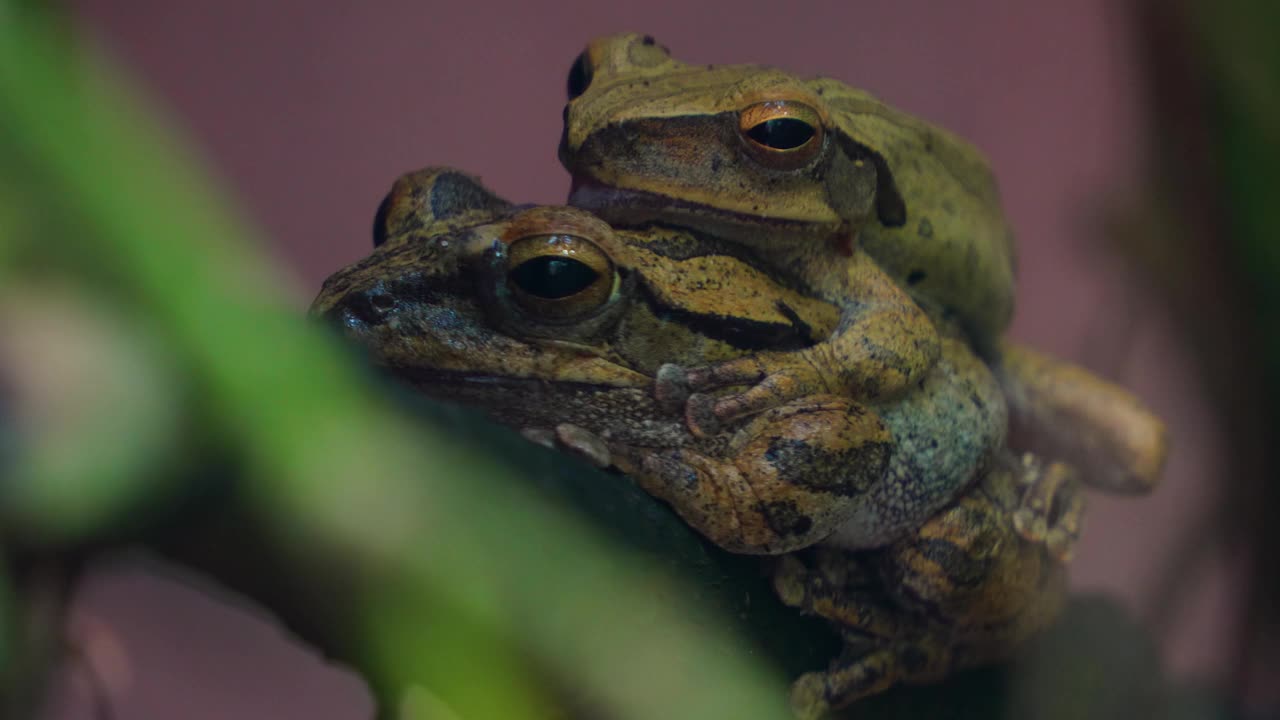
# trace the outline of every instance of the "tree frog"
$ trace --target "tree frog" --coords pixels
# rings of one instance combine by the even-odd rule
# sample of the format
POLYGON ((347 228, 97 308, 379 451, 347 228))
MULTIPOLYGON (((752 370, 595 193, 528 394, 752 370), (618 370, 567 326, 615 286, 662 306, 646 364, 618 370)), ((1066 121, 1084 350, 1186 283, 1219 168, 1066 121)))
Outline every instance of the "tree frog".
POLYGON ((680 229, 616 230, 579 209, 512 207, 457 170, 430 169, 401 177, 378 212, 375 253, 328 278, 312 310, 334 321, 390 371, 431 396, 478 406, 531 439, 568 450, 602 467, 617 467, 671 506, 710 540, 731 551, 782 554, 769 563, 775 588, 784 602, 832 621, 845 638, 847 650, 824 671, 805 674, 793 687, 793 704, 800 717, 814 717, 897 683, 929 681, 961 667, 998 660, 1055 616, 1064 592, 1060 551, 1079 531, 1080 489, 1064 468, 1015 459, 1002 445, 1006 432, 1002 397, 991 373, 962 340, 943 333, 941 358, 926 378, 896 402, 867 406, 831 394, 803 398, 760 414, 739 427, 700 437, 654 396, 651 380, 666 361, 701 362, 779 349, 812 347, 838 323, 838 308, 778 283, 725 242, 680 229), (1015 514, 1029 510, 1028 496, 1048 504, 1035 515, 1051 529, 1035 543, 1017 534, 1015 514))

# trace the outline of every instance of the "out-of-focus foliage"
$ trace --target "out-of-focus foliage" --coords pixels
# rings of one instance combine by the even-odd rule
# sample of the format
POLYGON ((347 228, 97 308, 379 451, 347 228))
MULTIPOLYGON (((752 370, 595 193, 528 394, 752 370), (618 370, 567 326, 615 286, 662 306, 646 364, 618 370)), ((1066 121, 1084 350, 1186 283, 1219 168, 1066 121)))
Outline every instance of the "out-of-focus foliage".
MULTIPOLYGON (((187 522, 196 478, 236 478, 228 492, 239 511, 220 531, 222 562, 267 573, 286 603, 332 605, 317 621, 351 616, 360 631, 359 657, 380 687, 419 686, 405 699, 406 714, 428 716, 445 706, 462 717, 538 718, 563 700, 619 718, 782 718, 785 687, 743 640, 749 625, 785 628, 796 619, 769 615, 763 581, 756 601, 736 605, 716 595, 738 594, 755 561, 706 553, 692 536, 648 538, 656 545, 679 545, 685 555, 669 564, 713 578, 694 589, 675 583, 650 560, 618 550, 613 537, 591 531, 537 488, 513 480, 573 474, 588 494, 614 478, 579 468, 449 410, 408 411, 391 403, 331 339, 301 319, 276 270, 253 250, 254 233, 228 211, 223 195, 198 171, 199 163, 104 56, 82 45, 36 3, 0 2, 0 344, 0 450, 0 536, 13 573, 34 548, 68 548, 124 533, 142 520, 187 522), (734 609, 731 633, 695 600, 734 609), (227 467, 205 468, 211 456, 227 467)), ((1279 72, 1267 1, 1203 4, 1205 43, 1219 91, 1223 197, 1259 319, 1280 320, 1280 254, 1275 243, 1279 72)), ((1009 698, 1028 713, 1046 698, 1073 697, 1054 717, 1139 716, 1131 708, 1168 700, 1149 646, 1124 616, 1086 604, 1016 674, 994 669, 962 676, 948 687, 899 690, 853 708, 856 717, 996 716, 1009 698), (1117 701, 1112 680, 1137 664, 1123 650, 1152 666, 1150 676, 1130 677, 1117 701), (1098 660, 1115 661, 1115 670, 1098 671, 1098 660)), ((18 629, 37 616, 22 598, 28 576, 0 578, 0 690, 36 676, 20 663, 35 661, 18 629)), ((633 488, 595 500, 659 534, 677 525, 633 488)), ((789 662, 809 670, 831 649, 814 647, 789 662)), ((1270 331, 1263 356, 1280 370, 1280 335, 1270 331)), ((1163 260, 1186 271, 1198 265, 1163 249, 1163 260)))
MULTIPOLYGON (((74 387, 35 391, 35 402, 6 402, 14 448, 6 458, 4 516, 59 522, 70 512, 75 538, 120 529, 137 520, 135 512, 95 515, 62 501, 83 493, 94 507, 132 508, 103 497, 104 488, 130 493, 117 479, 138 475, 138 457, 178 445, 188 450, 178 465, 154 470, 177 478, 196 474, 197 447, 219 447, 244 480, 237 488, 264 543, 259 553, 296 561, 299 571, 352 580, 350 615, 364 619, 370 670, 384 687, 411 677, 463 717, 540 717, 551 702, 547 687, 572 687, 574 698, 618 717, 782 717, 785 685, 691 603, 654 603, 680 594, 675 586, 512 479, 508 464, 440 427, 423 426, 388 404, 331 338, 302 318, 280 287, 280 275, 252 250, 254 234, 227 211, 221 195, 195 170, 199 164, 104 56, 79 44, 39 9, 0 2, 0 255, 6 312, 66 342, 31 342, 22 349, 45 357, 0 365, 10 384, 26 389, 32 372, 61 372, 59 352, 71 352, 65 370, 85 370, 98 386, 92 397, 116 404, 115 412, 70 413, 82 427, 51 429, 20 414, 43 403, 86 402, 74 387), (35 446, 66 437, 66 460, 54 465, 33 460, 35 446), (53 311, 68 297, 69 312, 53 311)), ((21 555, 32 536, 7 531, 9 555, 21 555)), ((172 509, 152 496, 154 516, 172 509)))
POLYGON ((1178 605, 1198 583, 1200 570, 1225 557, 1246 559, 1249 589, 1240 623, 1240 658, 1224 674, 1244 686, 1252 664, 1263 660, 1259 650, 1280 640, 1280 583, 1272 566, 1280 545, 1269 514, 1280 502, 1280 485, 1274 481, 1274 448, 1280 441, 1280 210, 1280 49, 1274 34, 1280 23, 1280 4, 1264 0, 1134 0, 1135 28, 1146 74, 1148 126, 1146 153, 1148 169, 1144 198, 1117 229, 1125 249, 1153 285, 1196 363, 1216 416, 1217 435, 1229 443, 1215 478, 1222 502, 1198 526, 1187 528, 1160 592, 1158 614, 1166 622, 1176 622, 1178 605))
POLYGON ((1273 566, 1280 548, 1280 536, 1268 515, 1280 502, 1280 486, 1275 481, 1274 448, 1280 445, 1280 173, 1280 46, 1275 37, 1280 24, 1280 4, 1266 0, 1200 1, 1193 15, 1203 43, 1214 155, 1218 160, 1215 177, 1220 184, 1223 241, 1214 245, 1233 256, 1231 265, 1242 286, 1240 312, 1253 327, 1245 347, 1259 355, 1251 365, 1260 372, 1252 377, 1257 412, 1244 419, 1259 424, 1248 434, 1255 439, 1257 462, 1248 469, 1254 476, 1230 483, 1222 528, 1243 527, 1248 534, 1242 539, 1252 559, 1249 575, 1251 587, 1241 626, 1241 660, 1236 672, 1242 685, 1253 667, 1269 667, 1280 639, 1280 581, 1273 566))

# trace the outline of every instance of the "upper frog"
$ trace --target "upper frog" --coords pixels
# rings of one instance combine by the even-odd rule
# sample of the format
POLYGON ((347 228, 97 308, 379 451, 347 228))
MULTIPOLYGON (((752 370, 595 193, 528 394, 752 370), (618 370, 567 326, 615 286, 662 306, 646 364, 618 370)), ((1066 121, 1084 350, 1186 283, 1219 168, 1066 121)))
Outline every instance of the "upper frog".
POLYGON ((560 158, 575 180, 570 202, 617 224, 664 220, 752 245, 847 244, 851 239, 924 304, 935 303, 958 316, 981 351, 986 353, 1009 322, 1014 304, 1014 248, 988 164, 973 147, 948 132, 888 106, 868 94, 829 78, 803 79, 776 69, 753 65, 692 65, 676 60, 649 36, 625 34, 594 40, 571 69, 560 158))
POLYGON ((790 400, 712 433, 697 434, 653 392, 657 377, 669 362, 699 365, 809 349, 820 343, 840 320, 835 307, 776 280, 739 246, 675 228, 615 229, 582 210, 563 207, 518 208, 505 203, 459 172, 429 169, 400 179, 380 212, 375 253, 328 278, 312 310, 338 321, 348 335, 370 349, 378 362, 430 395, 487 409, 494 418, 541 438, 552 438, 632 476, 646 491, 669 502, 691 525, 722 547, 737 552, 780 553, 827 540, 848 548, 880 545, 912 530, 968 484, 1005 437, 1005 405, 992 374, 960 338, 944 337, 940 361, 905 396, 870 406, 829 392, 790 400))

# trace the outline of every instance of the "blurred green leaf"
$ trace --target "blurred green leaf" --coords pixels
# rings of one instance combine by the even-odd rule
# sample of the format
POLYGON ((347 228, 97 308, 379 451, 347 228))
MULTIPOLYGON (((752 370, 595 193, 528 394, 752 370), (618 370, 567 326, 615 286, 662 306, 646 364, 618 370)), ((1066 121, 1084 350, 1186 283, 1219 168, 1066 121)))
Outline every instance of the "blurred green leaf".
POLYGON ((539 705, 528 700, 534 680, 529 663, 499 662, 516 647, 562 685, 578 687, 586 700, 618 717, 780 717, 786 692, 781 679, 753 661, 746 648, 684 602, 669 607, 652 600, 681 593, 526 489, 513 484, 503 463, 416 424, 386 405, 329 337, 301 320, 280 278, 246 242, 255 236, 225 210, 225 201, 191 169, 199 165, 104 56, 82 49, 70 55, 60 35, 31 15, 0 24, 0 144, 4 155, 18 158, 0 187, 34 181, 44 202, 79 225, 79 231, 56 238, 18 236, 20 254, 51 264, 86 285, 128 304, 158 340, 173 351, 201 393, 195 405, 203 431, 228 442, 247 471, 244 489, 283 558, 326 567, 338 577, 373 577, 375 591, 350 612, 366 614, 384 673, 445 657, 467 673, 433 677, 431 690, 463 716, 538 717, 539 705), (422 635, 452 619, 487 632, 422 635), (452 614, 425 622, 421 613, 432 608, 452 614))

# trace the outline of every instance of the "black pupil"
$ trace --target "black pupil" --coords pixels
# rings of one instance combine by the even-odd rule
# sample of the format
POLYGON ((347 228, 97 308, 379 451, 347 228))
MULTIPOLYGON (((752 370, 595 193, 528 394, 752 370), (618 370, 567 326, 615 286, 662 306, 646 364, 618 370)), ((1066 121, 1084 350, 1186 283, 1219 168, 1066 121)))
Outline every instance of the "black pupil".
POLYGON ((559 299, 573 295, 588 287, 598 278, 598 274, 584 263, 568 257, 558 256, 542 256, 527 261, 512 270, 509 275, 510 280, 528 294, 545 299, 559 299))
POLYGON ((815 134, 814 128, 806 122, 795 118, 783 117, 767 120, 752 127, 747 134, 753 140, 768 147, 781 150, 795 149, 807 143, 815 134))
POLYGON ((567 91, 569 100, 575 99, 585 92, 591 81, 591 69, 585 52, 577 57, 569 72, 567 80, 567 91))

